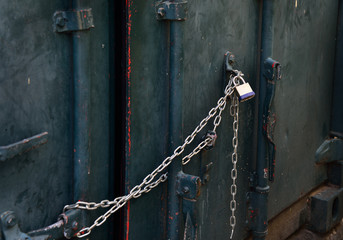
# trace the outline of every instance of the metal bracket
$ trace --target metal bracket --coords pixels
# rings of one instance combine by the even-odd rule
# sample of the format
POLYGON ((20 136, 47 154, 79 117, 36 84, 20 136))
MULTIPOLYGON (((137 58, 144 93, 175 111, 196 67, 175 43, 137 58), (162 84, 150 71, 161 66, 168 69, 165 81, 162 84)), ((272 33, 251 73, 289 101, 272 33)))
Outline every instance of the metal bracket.
POLYGON ((325 140, 317 150, 315 155, 316 161, 317 164, 328 163, 335 161, 343 160, 343 140, 338 138, 335 138, 331 139, 325 140))
POLYGON ((280 63, 276 61, 271 58, 267 58, 264 63, 265 73, 264 71, 264 76, 270 81, 281 80, 282 75, 281 74, 281 67, 280 63))
POLYGON ((177 175, 177 182, 176 191, 178 195, 187 200, 196 201, 196 198, 200 195, 200 191, 201 181, 200 177, 183 173, 181 170, 177 175))
POLYGON ((231 73, 234 69, 233 70, 233 66, 235 63, 235 56, 232 52, 228 51, 227 51, 224 56, 225 60, 224 58, 224 72, 227 73, 231 73))
POLYGON ((182 208, 185 224, 184 240, 189 240, 187 239, 193 240, 197 238, 197 234, 196 211, 196 204, 197 198, 200 194, 201 181, 200 177, 186 174, 181 171, 177 174, 176 192, 182 199, 182 208))
POLYGON ((84 215, 81 210, 70 210, 60 215, 57 222, 47 227, 26 233, 21 232, 18 225, 16 216, 15 216, 14 212, 10 211, 5 212, 0 215, 0 240, 40 240, 63 239, 70 239, 76 236, 76 233, 82 229, 84 220, 84 215), (4 234, 1 238, 1 231, 4 234))
POLYGON ((212 131, 213 130, 209 130, 201 137, 201 141, 203 141, 207 138, 210 138, 211 140, 204 148, 204 150, 212 150, 214 148, 217 137, 217 136, 216 132, 212 131))
POLYGON ((48 132, 44 132, 42 133, 34 136, 6 146, 0 146, 0 161, 5 161, 23 153, 27 152, 41 145, 45 144, 48 140, 47 141, 48 132))
POLYGON ((235 62, 235 56, 232 52, 228 51, 224 54, 223 75, 224 86, 226 86, 230 80, 229 78, 232 74, 236 74, 233 72, 234 68, 233 69, 235 62))
POLYGON ((29 232, 28 235, 32 237, 32 240, 42 240, 57 239, 61 239, 63 238, 70 239, 77 236, 75 235, 84 227, 85 219, 85 213, 79 209, 72 209, 60 215, 57 222, 47 227, 29 232))
POLYGON ((343 216, 343 209, 342 205, 343 201, 343 188, 327 187, 327 188, 313 196, 311 196, 311 215, 309 225, 311 230, 322 233, 326 233, 327 232, 340 222, 343 216))
POLYGON ((177 1, 173 2, 167 1, 161 1, 156 3, 155 7, 156 11, 156 16, 158 20, 159 20, 182 21, 187 19, 187 1, 177 1))
POLYGON ((205 167, 202 168, 201 177, 201 184, 204 185, 209 182, 210 178, 210 176, 209 172, 212 168, 213 166, 213 162, 208 163, 205 167))
POLYGON ((2 213, 0 216, 0 227, 3 234, 3 240, 32 240, 28 235, 22 232, 21 231, 18 225, 16 216, 15 216, 14 212, 10 211, 9 211, 2 213))
POLYGON ((76 31, 87 30, 94 27, 92 11, 91 7, 87 9, 82 9, 67 11, 56 11, 53 16, 53 27, 54 31, 59 33, 64 32, 69 32, 76 31))

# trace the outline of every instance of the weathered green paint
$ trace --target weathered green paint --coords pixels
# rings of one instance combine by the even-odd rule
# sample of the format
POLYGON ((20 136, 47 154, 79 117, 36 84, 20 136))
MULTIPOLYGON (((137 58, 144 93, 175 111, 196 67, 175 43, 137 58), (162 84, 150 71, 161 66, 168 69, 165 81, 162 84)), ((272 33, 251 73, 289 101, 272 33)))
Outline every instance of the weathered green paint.
MULTIPOLYGON (((73 203, 73 98, 73 87, 72 46, 71 35, 54 33, 52 26, 52 15, 57 10, 69 10, 71 1, 30 1, 23 4, 16 0, 6 3, 0 3, 0 37, 0 54, 3 59, 0 69, 0 106, 2 110, 0 118, 0 146, 5 146, 45 131, 49 132, 48 143, 9 161, 0 162, 0 213, 9 210, 15 211, 19 219, 21 230, 25 232, 43 227, 55 222, 64 205, 73 203)), ((90 36, 87 51, 89 66, 85 71, 90 80, 89 112, 90 136, 89 182, 87 199, 94 201, 105 199, 113 192, 111 178, 120 181, 121 176, 108 177, 113 173, 111 156, 121 156, 112 150, 125 151, 123 168, 126 193, 162 162, 168 153, 169 99, 169 24, 156 20, 155 1, 127 0, 126 48, 126 79, 120 78, 120 73, 114 72, 113 48, 120 41, 112 39, 123 29, 114 22, 114 7, 123 5, 101 0, 88 3, 93 13, 95 28, 87 31, 90 36), (114 118, 120 108, 114 104, 113 86, 122 86, 113 81, 127 81, 125 149, 111 146, 114 131, 120 136, 121 129, 116 129, 114 118)), ((273 58, 281 63, 283 78, 276 86, 273 108, 276 114, 275 142, 277 147, 275 181, 271 186, 268 205, 269 220, 326 179, 326 170, 324 165, 315 165, 315 151, 325 139, 329 131, 338 0, 321 1, 299 0, 288 1, 274 0, 273 58)), ((259 21, 260 1, 188 0, 188 19, 184 23, 184 77, 182 97, 182 134, 184 139, 188 135, 223 94, 225 83, 223 79, 223 66, 224 54, 228 49, 235 54, 237 63, 234 67, 244 72, 247 81, 256 91, 259 65, 259 21)), ((201 194, 196 202, 199 239, 228 239, 231 230, 229 224, 230 180, 232 144, 232 120, 227 109, 223 114, 222 124, 217 130, 218 137, 215 148, 196 157, 182 170, 188 174, 201 176, 203 167, 213 161, 213 168, 209 171, 210 181, 201 188, 201 194)), ((112 230, 103 226, 94 230, 90 239, 112 239, 108 236, 123 226, 125 234, 124 239, 166 239, 167 221, 167 184, 161 184, 149 193, 131 201, 124 209, 125 215, 124 222, 112 230)), ((245 227, 246 213, 246 193, 250 190, 248 178, 255 167, 257 118, 255 109, 257 98, 240 104, 237 215, 236 239, 243 239, 249 235, 245 227)), ((186 151, 190 151, 200 137, 186 151)), ((100 213, 95 211, 91 216, 95 217, 100 213)))
POLYGON ((269 218, 271 218, 322 182, 326 179, 326 165, 315 165, 315 152, 329 134, 332 86, 333 78, 338 1, 298 1, 296 6, 294 1, 278 1, 275 5, 274 36, 274 57, 283 65, 282 80, 276 86, 274 104, 277 121, 275 129, 275 140, 277 148, 276 162, 275 183, 271 185, 271 190, 269 200, 269 218))
MULTIPOLYGON (((127 43, 128 47, 127 85, 127 132, 126 155, 126 168, 125 185, 127 191, 137 184, 141 182, 147 174, 160 164, 167 152, 168 130, 168 89, 167 62, 166 55, 168 50, 167 35, 168 30, 166 22, 157 21, 155 13, 154 3, 145 1, 129 1, 128 10, 127 8, 129 25, 127 43)), ((124 222, 125 234, 124 239, 165 239, 166 230, 165 217, 167 213, 166 196, 166 185, 161 185, 147 194, 145 194, 138 200, 132 200, 126 207, 126 218, 124 222)))
MULTIPOLYGON (((189 2, 188 18, 185 23, 184 44, 184 69, 185 73, 183 89, 183 137, 187 136, 223 94, 224 85, 222 74, 224 55, 227 50, 231 50, 236 56, 238 68, 246 74, 246 78, 254 87, 257 50, 257 30, 258 2, 243 1, 239 3, 234 1, 218 1, 204 2, 189 2), (237 7, 241 9, 240 13, 236 11, 237 7), (248 15, 255 20, 247 19, 248 15)), ((129 84, 130 104, 130 140, 131 146, 127 163, 127 186, 132 187, 140 181, 166 157, 167 117, 168 79, 165 75, 165 65, 166 57, 164 51, 166 47, 165 36, 167 29, 165 23, 156 20, 152 2, 131 1, 129 12, 131 12, 131 34, 130 38, 131 60, 131 72, 129 84)), ((203 166, 210 161, 214 161, 214 167, 210 171, 211 180, 206 186, 202 187, 202 193, 198 201, 198 213, 199 235, 201 239, 228 238, 230 230, 228 226, 229 212, 229 196, 228 192, 231 166, 230 161, 232 130, 232 120, 227 111, 223 115, 223 125, 218 128, 218 136, 215 149, 202 155, 203 166)), ((159 186, 148 194, 130 203, 129 228, 129 239, 164 239, 166 209, 163 191, 163 186, 159 186)), ((248 163, 251 156, 253 127, 253 111, 254 101, 241 104, 241 117, 248 120, 240 122, 241 127, 249 129, 240 133, 239 165, 240 173, 238 182, 239 186, 239 215, 245 217, 245 195, 248 184, 246 180, 251 169, 248 163)), ((200 175, 199 159, 195 158, 191 164, 185 168, 185 172, 195 175, 200 175)), ((244 217, 239 217, 237 236, 245 236, 244 226, 244 217)), ((198 137, 195 142, 200 141, 198 137)), ((179 157, 176 161, 181 161, 179 157)))
MULTIPOLYGON (((315 151, 327 135, 329 130, 336 22, 337 18, 337 1, 275 1, 273 28, 273 58, 282 64, 282 81, 277 82, 273 107, 276 114, 275 140, 277 148, 275 181, 271 186, 269 201, 269 219, 275 216, 299 198, 326 179, 325 167, 314 165, 315 151)), ((188 17, 185 23, 184 46, 183 123, 183 134, 184 138, 189 134, 223 93, 224 83, 222 77, 223 58, 226 51, 230 50, 235 54, 237 62, 236 67, 244 72, 247 80, 255 90, 258 71, 259 7, 261 1, 188 1, 188 17)), ((127 166, 126 185, 129 189, 138 183, 166 157, 167 119, 167 78, 165 74, 165 56, 167 26, 155 19, 154 3, 131 0, 128 7, 128 20, 131 27, 128 38, 131 63, 130 67, 128 109, 127 166)), ((198 239, 227 239, 230 233, 229 220, 230 187, 232 120, 226 110, 219 130, 215 148, 211 151, 203 153, 184 168, 184 172, 193 175, 201 175, 200 169, 211 161, 215 164, 210 171, 210 182, 201 187, 201 194, 197 202, 197 219, 199 226, 198 239)), ((245 227, 246 210, 246 194, 249 190, 248 178, 255 167, 256 144, 253 133, 256 127, 255 112, 255 99, 240 105, 239 159, 237 227, 234 239, 241 239, 249 235, 245 227)), ((132 200, 126 216, 125 228, 129 239, 163 239, 166 221, 165 186, 160 186, 138 200, 132 200)))
POLYGON ((71 104, 72 100, 71 91, 70 52, 69 38, 65 35, 57 36, 52 30, 51 16, 56 9, 63 9, 68 7, 62 2, 30 1, 26 3, 28 7, 24 9, 21 1, 13 1, 9 3, 0 3, 1 23, 1 37, 0 52, 3 60, 0 68, 1 76, 0 98, 1 114, 0 120, 1 132, 0 145, 7 145, 45 131, 49 132, 49 140, 47 144, 1 164, 0 169, 1 182, 0 201, 0 212, 11 210, 16 212, 23 231, 33 230, 52 223, 61 212, 64 204, 72 200, 71 190, 72 178, 72 153, 71 104))
MULTIPOLYGON (((2 17, 0 21, 0 53, 2 57, 0 87, 0 128, 1 134, 0 145, 4 146, 45 131, 49 132, 48 143, 5 162, 0 162, 0 212, 11 210, 16 213, 22 231, 26 232, 44 227, 55 222, 62 211, 65 204, 73 203, 73 80, 71 34, 61 34, 53 32, 52 17, 55 11, 70 9, 69 1, 25 1, 12 1, 0 3, 0 13, 2 17)), ((109 173, 113 171, 108 168, 109 164, 109 70, 109 54, 113 54, 109 47, 109 24, 108 1, 102 0, 88 5, 93 9, 95 28, 89 31, 90 39, 88 49, 87 48, 90 66, 87 70, 90 81, 90 105, 89 118, 90 126, 89 133, 90 163, 88 167, 89 171, 89 200, 98 201, 108 197, 109 185, 109 173)), ((95 231, 90 239, 106 239, 108 232, 104 227, 101 231, 95 231)))
MULTIPOLYGON (((245 78, 251 85, 256 90, 256 77, 258 10, 258 1, 195 1, 190 3, 189 12, 189 18, 186 22, 185 45, 185 73, 184 96, 184 125, 184 137, 186 137, 215 104, 219 97, 223 95, 224 86, 223 75, 223 64, 225 51, 229 50, 235 55, 236 63, 235 68, 240 70, 245 74, 245 78)), ((202 168, 211 161, 215 164, 209 172, 210 180, 202 189, 197 205, 197 218, 199 226, 198 239, 229 239, 231 231, 229 221, 231 213, 229 205, 231 198, 229 191, 231 183, 231 154, 233 150, 231 140, 233 136, 232 125, 232 119, 227 108, 223 114, 222 124, 217 130, 218 137, 214 149, 208 152, 201 153, 201 158, 195 157, 184 171, 194 175, 199 175, 202 168)), ((248 234, 245 229, 246 199, 246 193, 248 189, 248 177, 254 166, 251 165, 253 142, 254 105, 256 97, 249 101, 240 104, 238 163, 238 178, 237 182, 238 188, 237 227, 235 231, 235 239, 241 239, 248 234)), ((211 125, 204 129, 209 131, 211 125)))

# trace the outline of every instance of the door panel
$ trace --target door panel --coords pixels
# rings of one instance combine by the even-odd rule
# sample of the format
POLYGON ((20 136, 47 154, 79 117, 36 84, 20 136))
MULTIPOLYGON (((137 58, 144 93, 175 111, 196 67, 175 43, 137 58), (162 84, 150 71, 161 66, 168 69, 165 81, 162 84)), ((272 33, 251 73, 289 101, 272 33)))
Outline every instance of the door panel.
MULTIPOLYGON (((183 125, 183 138, 187 137, 223 94, 225 84, 222 73, 224 54, 228 49, 237 55, 237 67, 246 74, 246 78, 255 88, 257 50, 258 6, 257 2, 245 1, 238 3, 234 1, 197 1, 189 2, 188 18, 185 22, 184 43, 183 125)), ((151 2, 130 1, 127 7, 128 15, 128 63, 127 134, 126 185, 129 190, 141 181, 149 173, 162 162, 167 155, 168 119, 168 76, 166 72, 168 58, 167 23, 156 20, 155 10, 151 2)), ((227 111, 223 115, 223 122, 218 131, 218 139, 214 150, 201 154, 200 159, 196 156, 184 170, 188 174, 200 175, 199 169, 213 160, 214 165, 210 173, 210 182, 202 188, 200 197, 197 203, 199 232, 200 239, 223 239, 229 237, 228 221, 229 217, 229 195, 231 163, 230 156, 232 149, 232 120, 227 111)), ((136 200, 132 200, 126 210, 126 236, 130 239, 166 239, 166 183, 136 200)), ((252 143, 254 107, 254 101, 242 104, 240 125, 244 130, 240 131, 239 164, 239 209, 237 213, 239 217, 237 236, 243 237, 247 234, 244 229, 245 204, 245 194, 249 183, 245 180, 249 175, 252 143)), ((209 127, 195 139, 196 143, 209 127)), ((193 143, 186 151, 191 151, 195 145, 193 143)), ((182 161, 179 157, 173 161, 182 161)))
MULTIPOLYGON (((272 108, 276 115, 275 141, 277 146, 275 182, 269 184, 271 188, 269 199, 269 219, 274 217, 298 199, 326 180, 326 170, 324 166, 315 166, 314 161, 315 151, 328 134, 330 116, 338 1, 280 1, 274 2, 273 37, 273 58, 282 64, 282 80, 276 83, 276 93, 272 108)), ((183 41, 184 47, 183 114, 182 136, 184 140, 188 136, 216 102, 222 96, 225 85, 223 78, 223 62, 224 54, 228 49, 236 55, 236 68, 244 72, 245 78, 257 92, 258 85, 261 1, 188 1, 188 17, 184 24, 185 28, 183 41)), ((127 54, 127 96, 126 183, 127 191, 139 183, 149 173, 162 162, 167 155, 168 117, 168 55, 168 23, 156 20, 154 3, 131 0, 127 5, 127 54)), ((199 176, 203 167, 213 161, 213 166, 209 173, 210 181, 201 188, 201 193, 196 204, 197 211, 196 215, 199 239, 227 239, 230 233, 229 220, 231 214, 229 205, 230 201, 232 137, 232 119, 227 110, 223 114, 222 124, 217 131, 218 137, 215 148, 211 151, 202 152, 182 169, 186 173, 199 176)), ((246 194, 249 190, 249 178, 254 171, 257 148, 254 132, 257 127, 257 97, 240 105, 238 161, 237 227, 234 239, 242 239, 249 235, 245 224, 247 208, 246 203, 246 194)), ((164 239, 166 228, 166 183, 136 200, 132 200, 126 210, 126 239, 164 239)), ((173 161, 182 161, 179 157, 173 161)))
MULTIPOLYGON (((0 55, 2 59, 0 83, 0 147, 48 131, 48 143, 5 161, 0 161, 0 213, 11 209, 17 214, 22 232, 26 232, 53 224, 65 205, 75 202, 74 189, 75 113, 74 45, 71 33, 53 33, 52 18, 54 11, 69 9, 74 1, 13 1, 0 4, 0 55)), ((126 194, 168 156, 170 117, 169 48, 171 43, 169 39, 170 23, 156 20, 155 1, 126 0, 120 3, 102 0, 96 2, 84 1, 92 10, 95 27, 81 34, 89 36, 89 44, 85 47, 87 67, 84 71, 90 81, 88 114, 84 116, 89 120, 89 159, 86 171, 89 181, 87 200, 96 201, 112 198, 124 187, 126 194), (121 19, 123 12, 127 15, 125 20, 121 19), (123 67, 126 76, 120 75, 123 67), (120 106, 124 94, 124 106, 120 106)), ((276 92, 272 108, 276 115, 275 141, 277 146, 275 182, 270 184, 269 205, 269 220, 327 179, 325 166, 314 165, 315 151, 327 136, 329 130, 338 0, 319 1, 302 0, 284 1, 278 0, 274 2, 273 37, 273 58, 281 63, 283 79, 276 83, 276 92)), ((186 138, 206 115, 222 95, 226 84, 223 74, 224 53, 228 50, 234 53, 236 61, 235 69, 241 70, 257 94, 259 85, 261 1, 188 0, 188 18, 182 23, 184 27, 183 47, 184 77, 182 89, 182 138, 186 138)), ((202 151, 182 170, 186 173, 201 177, 205 166, 212 162, 209 181, 202 187, 196 203, 194 217, 197 222, 199 239, 228 239, 230 234, 231 162, 233 129, 228 104, 217 132, 218 136, 213 151, 202 151)), ((138 199, 130 200, 124 208, 124 221, 116 214, 116 226, 102 226, 93 231, 90 239, 112 239, 118 230, 125 229, 123 239, 166 239, 168 193, 175 191, 163 183, 138 199)), ((238 159, 237 226, 234 239, 243 239, 249 235, 245 225, 247 209, 246 194, 250 189, 249 180, 254 170, 257 150, 257 96, 254 99, 240 104, 238 159)), ((193 149, 207 130, 212 129, 212 119, 186 150, 185 155, 193 149)), ((100 212, 87 213, 90 223, 100 212)), ((182 219, 180 232, 184 232, 182 219)))
POLYGON ((1 132, 0 145, 7 145, 32 136, 45 131, 49 132, 48 143, 12 159, 0 163, 1 188, 0 195, 0 213, 9 210, 15 211, 21 224, 23 231, 35 229, 52 223, 60 213, 65 203, 71 201, 72 170, 72 121, 71 110, 72 94, 71 89, 70 46, 68 36, 57 37, 52 30, 52 13, 57 9, 63 9, 67 7, 62 2, 30 1, 24 3, 31 8, 23 9, 23 1, 12 1, 0 3, 1 24, 1 39, 0 54, 2 58, 1 71, 0 93, 1 115, 0 120, 1 132))
POLYGON ((330 124, 331 105, 335 48, 335 43, 337 20, 338 1, 297 1, 297 7, 293 1, 280 1, 275 4, 274 31, 274 58, 280 61, 283 66, 283 76, 281 81, 277 82, 274 108, 276 115, 275 141, 277 146, 276 167, 276 176, 275 183, 271 184, 271 190, 269 198, 269 217, 271 218, 298 199, 323 182, 326 178, 326 165, 315 165, 315 152, 328 135, 330 124))
MULTIPOLYGON (((205 117, 210 109, 215 106, 217 101, 223 94, 224 88, 227 83, 223 78, 223 69, 224 53, 228 50, 235 54, 236 62, 235 68, 245 73, 245 80, 251 84, 252 88, 256 89, 257 68, 256 63, 258 50, 258 11, 259 7, 257 1, 196 1, 190 2, 188 19, 185 23, 186 27, 184 40, 185 48, 184 108, 183 117, 184 129, 183 134, 184 138, 193 131, 194 127, 205 117)), ((196 219, 199 225, 198 234, 199 239, 229 239, 231 232, 229 221, 231 214, 229 204, 231 200, 230 187, 232 183, 231 176, 232 163, 231 156, 233 150, 232 143, 233 134, 232 125, 233 118, 229 114, 230 100, 227 107, 223 113, 221 125, 217 129, 218 136, 214 149, 210 151, 204 151, 192 160, 189 165, 185 166, 184 171, 197 176, 201 175, 201 171, 208 163, 213 162, 212 168, 209 172, 210 179, 208 183, 201 187, 201 193, 196 205, 197 209, 196 219)), ((249 187, 247 179, 253 168, 253 152, 254 106, 256 99, 254 99, 240 104, 239 122, 238 151, 237 208, 236 214, 237 218, 237 226, 234 239, 241 239, 247 235, 245 225, 246 203, 246 192, 249 187)), ((209 125, 205 128, 200 137, 213 127, 211 119, 209 125)), ((201 141, 197 137, 196 142, 201 141)))
MULTIPOLYGON (((2 17, 0 21, 0 54, 2 61, 0 69, 1 74, 0 83, 0 106, 2 110, 0 114, 0 145, 4 146, 46 131, 48 132, 48 142, 42 146, 0 163, 0 213, 10 210, 14 211, 17 216, 21 230, 26 232, 45 227, 55 222, 62 212, 64 205, 73 203, 74 165, 74 117, 73 56, 72 33, 54 33, 53 28, 53 22, 52 17, 55 11, 61 11, 70 9, 72 1, 22 1, 0 2, 0 13, 2 17)), ((89 57, 90 67, 86 70, 91 85, 88 114, 85 118, 89 119, 89 140, 90 163, 85 170, 89 177, 89 182, 87 200, 96 201, 109 198, 110 179, 108 174, 113 172, 113 159, 109 158, 110 150, 109 130, 110 122, 109 105, 110 81, 114 81, 114 75, 110 76, 109 56, 114 54, 113 45, 109 40, 110 31, 109 14, 113 18, 113 9, 109 10, 109 3, 105 1, 99 1, 88 5, 92 10, 95 27, 84 34, 90 34, 90 40, 86 50, 89 57)), ((107 239, 109 232, 103 225, 103 231, 95 231, 91 237, 93 239, 107 239)), ((97 211, 89 221, 99 214, 97 211)))

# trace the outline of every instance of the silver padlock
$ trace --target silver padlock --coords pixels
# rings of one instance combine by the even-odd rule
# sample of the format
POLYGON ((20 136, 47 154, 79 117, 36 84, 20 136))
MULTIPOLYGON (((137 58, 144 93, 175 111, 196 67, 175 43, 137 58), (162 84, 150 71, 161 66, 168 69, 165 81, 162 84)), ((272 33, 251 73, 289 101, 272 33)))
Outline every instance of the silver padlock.
POLYGON ((239 101, 242 102, 243 102, 252 98, 256 95, 255 94, 251 87, 250 87, 249 83, 245 83, 244 81, 244 83, 240 85, 235 88, 237 93, 239 97, 239 101))

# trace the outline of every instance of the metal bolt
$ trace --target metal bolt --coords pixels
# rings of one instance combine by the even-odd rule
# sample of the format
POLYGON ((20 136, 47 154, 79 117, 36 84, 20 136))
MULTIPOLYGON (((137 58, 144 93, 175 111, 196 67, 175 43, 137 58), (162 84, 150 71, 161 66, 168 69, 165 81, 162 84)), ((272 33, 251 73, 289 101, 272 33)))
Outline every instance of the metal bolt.
POLYGON ((16 222, 16 217, 14 215, 10 215, 9 217, 8 215, 8 218, 6 222, 7 228, 11 228, 15 226, 17 221, 16 222))
POLYGON ((165 9, 163 8, 159 8, 157 12, 157 13, 160 17, 164 17, 165 15, 165 9))
POLYGON ((184 194, 185 193, 189 193, 190 190, 189 189, 186 185, 183 189, 184 194))
POLYGON ((60 27, 64 27, 66 23, 66 19, 62 17, 57 17, 55 21, 56 25, 60 27))

